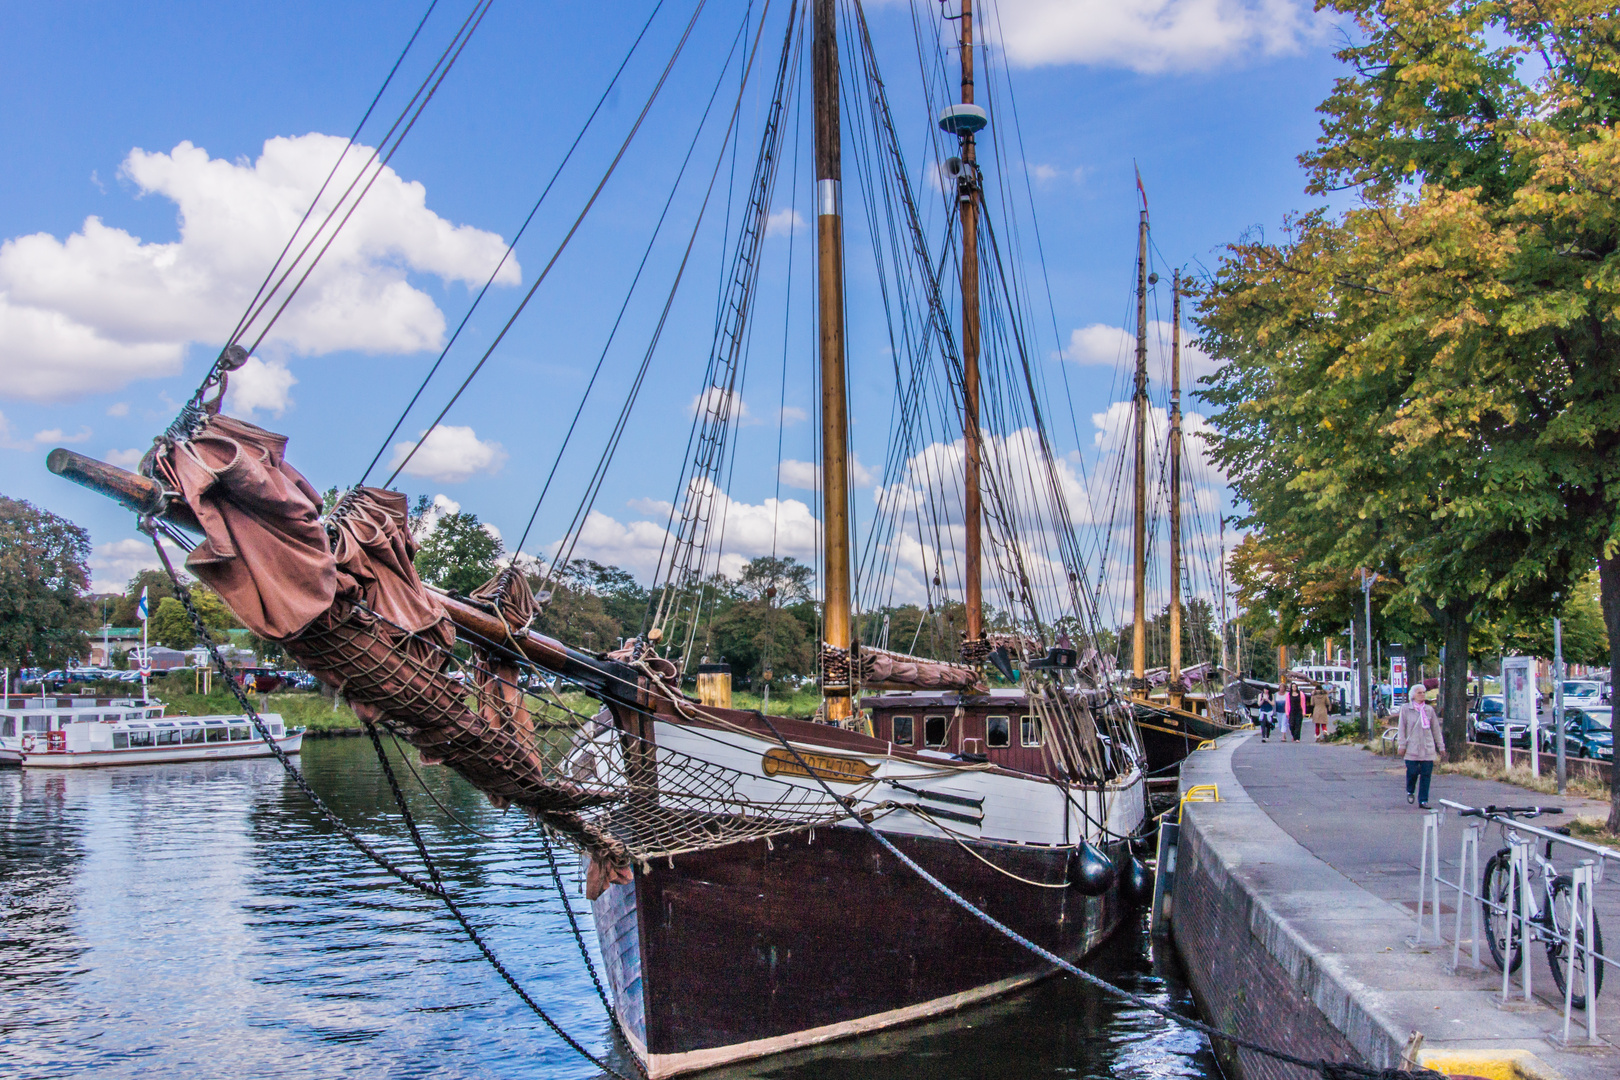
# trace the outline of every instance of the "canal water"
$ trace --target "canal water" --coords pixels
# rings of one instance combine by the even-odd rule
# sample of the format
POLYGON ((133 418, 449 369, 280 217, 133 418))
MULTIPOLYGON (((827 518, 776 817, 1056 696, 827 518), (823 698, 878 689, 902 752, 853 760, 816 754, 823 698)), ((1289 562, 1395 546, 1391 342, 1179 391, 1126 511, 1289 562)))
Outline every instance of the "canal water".
MULTIPOLYGON (((597 1075, 521 1004, 437 905, 397 884, 336 834, 272 759, 73 771, 0 769, 0 1077, 506 1077, 587 1078, 597 1075)), ((828 1080, 1084 1077, 1213 1078, 1219 1074, 1207 1040, 1066 978, 1056 978, 1017 996, 938 1021, 733 1069, 723 1075, 828 1080)), ((537 832, 517 813, 501 814, 455 775, 437 767, 421 773, 440 809, 404 769, 401 779, 448 884, 509 970, 567 1030, 629 1074, 577 950, 537 832)), ((410 843, 367 739, 310 740, 299 760, 312 785, 342 819, 402 863, 412 863, 410 843)), ((1141 926, 1117 935, 1095 968, 1102 976, 1182 1011, 1193 1009, 1186 987, 1153 957, 1141 926)), ((573 858, 560 848, 569 903, 586 913, 573 858)))

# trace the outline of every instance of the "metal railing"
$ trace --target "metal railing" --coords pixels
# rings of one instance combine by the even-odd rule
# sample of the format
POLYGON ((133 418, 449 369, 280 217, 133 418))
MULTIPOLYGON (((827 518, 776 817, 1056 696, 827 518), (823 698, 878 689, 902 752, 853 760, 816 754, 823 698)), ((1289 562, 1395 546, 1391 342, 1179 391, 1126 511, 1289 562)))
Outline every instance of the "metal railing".
MULTIPOLYGON (((1593 887, 1602 881, 1606 862, 1620 865, 1620 852, 1518 820, 1514 814, 1562 813, 1561 807, 1474 807, 1441 798, 1441 807, 1455 811, 1465 823, 1456 882, 1446 881, 1441 874, 1439 826, 1444 809, 1437 808, 1424 815, 1417 914, 1418 931, 1411 943, 1422 944, 1431 925, 1435 944, 1445 944, 1441 929, 1440 888, 1457 890, 1451 970, 1461 968, 1465 908, 1470 914, 1471 963, 1481 971, 1480 941, 1485 931, 1486 913, 1506 918, 1506 938, 1501 947, 1502 1003, 1511 998, 1515 940, 1523 951, 1519 962, 1523 1000, 1532 1000, 1532 941, 1538 928, 1544 931, 1554 920, 1540 916, 1531 874, 1532 861, 1551 863, 1532 855, 1533 837, 1550 844, 1559 844, 1587 855, 1570 873, 1569 926, 1557 927, 1563 947, 1561 980, 1564 988, 1564 1043, 1569 1043, 1574 1011, 1584 1011, 1587 1042, 1597 1043, 1598 964, 1620 969, 1620 962, 1601 953, 1593 907, 1593 887), (1486 825, 1493 822, 1507 829, 1508 871, 1506 894, 1499 899, 1485 896, 1478 846, 1486 825), (1576 977, 1583 981, 1582 994, 1576 995, 1576 977), (1469 886, 1470 881, 1480 881, 1479 893, 1469 886)), ((1551 906, 1553 898, 1550 889, 1545 901, 1551 906)))

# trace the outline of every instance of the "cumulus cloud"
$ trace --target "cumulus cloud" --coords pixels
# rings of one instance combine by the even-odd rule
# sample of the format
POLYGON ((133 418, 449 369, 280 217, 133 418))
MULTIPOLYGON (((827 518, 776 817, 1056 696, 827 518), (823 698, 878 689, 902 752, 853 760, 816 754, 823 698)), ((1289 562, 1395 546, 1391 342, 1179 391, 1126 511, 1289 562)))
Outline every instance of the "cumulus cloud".
POLYGON ((689 405, 689 413, 694 416, 701 411, 712 412, 719 416, 727 416, 745 426, 751 426, 760 422, 752 413, 738 392, 725 390, 715 386, 710 386, 694 397, 689 405))
POLYGON ((769 214, 767 219, 766 232, 766 237, 783 236, 798 232, 806 228, 806 223, 803 217, 794 208, 783 208, 769 214))
POLYGON ((1031 177, 1039 183, 1046 184, 1062 179, 1078 182, 1084 179, 1086 171, 1083 167, 1069 169, 1043 163, 1033 163, 1026 165, 1031 177))
MULTIPOLYGON (((130 538, 95 545, 87 565, 91 572, 91 589, 96 592, 123 592, 130 580, 140 571, 160 568, 161 564, 150 541, 130 538)), ((177 562, 185 557, 171 548, 169 552, 171 559, 177 562)))
MULTIPOLYGON (((215 348, 237 312, 242 312, 347 142, 342 138, 315 134, 268 140, 256 162, 218 160, 186 141, 167 153, 132 150, 121 169, 140 196, 161 195, 176 204, 180 239, 150 243, 93 215, 65 241, 45 233, 11 238, 0 247, 0 394, 32 400, 67 400, 179 371, 188 344, 202 341, 215 348)), ((440 345, 445 319, 431 298, 408 281, 411 273, 430 274, 447 282, 482 283, 500 259, 506 244, 494 233, 451 223, 427 208, 425 187, 385 169, 266 341, 267 348, 290 355, 312 355, 351 349, 375 353, 410 353, 440 345)), ((319 222, 371 154, 369 147, 351 149, 305 232, 319 222)), ((496 279, 504 285, 519 283, 520 268, 509 259, 496 279)), ((263 407, 275 412, 274 380, 259 385, 272 391, 263 407)))
POLYGON ((108 463, 132 470, 138 466, 146 451, 139 448, 124 449, 110 449, 105 452, 104 459, 108 463))
MULTIPOLYGON (((1095 323, 1072 331, 1065 357, 1079 364, 1109 366, 1131 361, 1135 347, 1135 330, 1101 323, 1095 323)), ((1147 336, 1150 379, 1159 380, 1168 372, 1172 327, 1168 321, 1156 320, 1149 324, 1147 336)), ((1183 390, 1192 386, 1197 379, 1214 373, 1219 365, 1205 352, 1190 343, 1192 336, 1184 327, 1181 346, 1183 390)))
MULTIPOLYGON (((780 465, 779 476, 783 484, 797 489, 812 491, 819 489, 820 464, 785 458, 780 465)), ((874 484, 877 478, 860 460, 857 454, 851 457, 851 480, 855 489, 865 488, 874 484)))
POLYGON ((787 427, 804 421, 809 418, 806 410, 796 406, 783 406, 780 413, 780 426, 787 427))
POLYGON ((1320 22, 1302 0, 1001 0, 999 20, 991 19, 986 30, 999 36, 1011 62, 1025 67, 1074 63, 1123 68, 1149 73, 1173 69, 1207 69, 1257 56, 1272 56, 1296 52, 1319 32, 1320 22))
MULTIPOLYGON (((713 510, 710 528, 715 530, 717 548, 723 527, 723 551, 718 561, 718 571, 734 578, 739 575, 748 559, 773 553, 809 562, 815 558, 820 523, 804 501, 767 499, 758 505, 739 502, 712 490, 713 510)), ((657 521, 621 521, 594 509, 587 517, 571 557, 586 558, 621 567, 647 580, 657 571, 660 551, 667 551, 669 540, 662 513, 657 521)), ((547 559, 556 558, 561 546, 560 541, 547 546, 547 559)), ((661 509, 657 504, 642 509, 661 509)))
POLYGON ((390 468, 399 468, 404 462, 403 473, 446 483, 462 482, 479 473, 495 473, 504 465, 508 455, 499 442, 480 440, 471 426, 439 425, 429 434, 425 432, 419 450, 417 442, 402 442, 394 444, 390 468))
POLYGON ((298 381, 282 362, 274 361, 266 362, 254 355, 238 370, 230 374, 226 407, 235 415, 248 416, 258 409, 280 416, 291 402, 290 389, 298 381))
POLYGON ((61 427, 40 430, 28 437, 14 430, 10 422, 4 414, 0 412, 0 448, 18 450, 34 450, 47 446, 82 443, 88 440, 93 432, 87 427, 81 427, 77 433, 68 436, 61 427))
POLYGON ((112 417, 123 417, 128 415, 129 411, 129 406, 127 402, 118 402, 108 407, 106 414, 112 417))

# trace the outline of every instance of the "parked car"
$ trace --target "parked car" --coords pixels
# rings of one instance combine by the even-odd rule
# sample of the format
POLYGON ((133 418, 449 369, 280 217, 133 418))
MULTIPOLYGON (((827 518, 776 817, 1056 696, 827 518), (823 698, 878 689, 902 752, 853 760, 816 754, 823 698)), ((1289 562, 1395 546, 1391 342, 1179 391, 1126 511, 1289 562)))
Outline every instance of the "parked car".
POLYGON ((1595 680, 1566 680, 1563 684, 1564 702, 1566 706, 1578 706, 1599 705, 1603 703, 1602 694, 1602 684, 1595 680))
POLYGON ((1484 695, 1476 704, 1468 719, 1468 732, 1470 741, 1501 744, 1503 740, 1503 730, 1505 726, 1511 728, 1512 745, 1530 748, 1529 726, 1519 721, 1507 726, 1505 721, 1503 697, 1499 695, 1484 695))
MULTIPOLYGON (((1595 705, 1587 707, 1566 707, 1566 756, 1613 760, 1612 707, 1595 705)), ((1556 730, 1543 731, 1543 752, 1556 752, 1556 730)))

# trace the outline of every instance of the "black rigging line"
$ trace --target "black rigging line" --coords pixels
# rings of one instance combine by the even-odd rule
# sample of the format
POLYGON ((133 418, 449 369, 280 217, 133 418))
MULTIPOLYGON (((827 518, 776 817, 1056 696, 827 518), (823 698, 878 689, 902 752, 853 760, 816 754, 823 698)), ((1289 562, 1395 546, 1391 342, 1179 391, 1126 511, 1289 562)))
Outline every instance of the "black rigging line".
POLYGON ((361 119, 349 137, 343 150, 294 229, 227 339, 227 343, 234 343, 243 330, 255 307, 301 231, 318 205, 322 196, 337 173, 348 152, 352 149, 360 134, 440 0, 432 0, 403 49, 397 58, 361 119))
POLYGON ((360 180, 373 165, 377 167, 297 280, 286 293, 280 304, 260 331, 247 351, 249 355, 255 352, 305 283, 385 169, 444 81, 487 14, 493 0, 481 0, 481 6, 477 4, 423 83, 367 162, 356 175, 327 216, 264 298, 259 308, 247 316, 246 325, 250 325, 262 314, 344 204, 360 180), (404 120, 408 112, 410 118, 379 162, 378 158, 388 139, 404 120))
POLYGON ((446 404, 410 451, 405 455, 384 483, 385 487, 391 485, 400 472, 427 440, 501 343, 563 254, 619 165, 659 95, 687 42, 707 0, 699 0, 670 58, 632 127, 586 203, 527 293, 481 357, 446 404))
POLYGON ((611 93, 662 7, 665 0, 658 1, 583 125, 506 249, 501 259, 463 316, 456 328, 380 446, 361 478, 357 487, 364 484, 408 415, 418 401, 509 258, 611 93))

